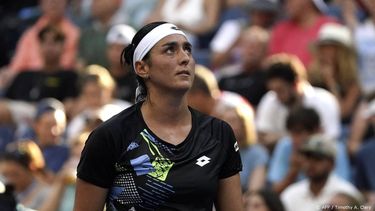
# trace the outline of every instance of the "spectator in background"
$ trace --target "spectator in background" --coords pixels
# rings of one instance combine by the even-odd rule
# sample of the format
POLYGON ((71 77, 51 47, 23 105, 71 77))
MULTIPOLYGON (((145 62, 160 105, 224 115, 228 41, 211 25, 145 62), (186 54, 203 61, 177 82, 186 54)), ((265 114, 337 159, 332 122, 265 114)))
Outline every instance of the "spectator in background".
POLYGON ((271 38, 269 46, 269 54, 286 53, 296 55, 307 68, 311 61, 311 56, 309 50, 309 44, 316 40, 320 27, 327 22, 336 22, 332 17, 325 16, 324 13, 327 8, 323 0, 287 0, 284 2, 287 19, 276 24, 272 30, 271 38))
POLYGON ((249 101, 254 108, 256 108, 261 98, 267 91, 265 83, 265 75, 262 69, 262 64, 266 57, 266 51, 269 38, 268 32, 262 28, 256 26, 252 26, 243 31, 240 41, 238 45, 238 49, 241 54, 241 61, 239 65, 238 64, 234 66, 222 69, 220 73, 216 73, 221 75, 219 82, 220 89, 234 92, 240 94, 249 101))
MULTIPOLYGON (((308 138, 313 135, 321 132, 321 122, 318 114, 313 108, 298 107, 291 110, 286 120, 286 126, 288 130, 288 137, 283 138, 277 142, 275 149, 272 156, 268 170, 268 180, 271 184, 273 189, 276 193, 280 193, 288 186, 304 178, 302 167, 303 158, 299 151, 301 147, 308 138)), ((337 149, 336 158, 336 164, 333 172, 338 176, 348 181, 350 177, 349 160, 346 153, 346 149, 344 143, 335 141, 334 145, 337 149)))
MULTIPOLYGON (((372 136, 367 142, 360 146, 359 150, 356 154, 354 162, 354 182, 357 187, 363 192, 369 204, 375 205, 375 170, 373 167, 375 160, 375 136, 372 136)), ((363 114, 364 118, 364 121, 368 121, 371 126, 375 128, 375 99, 372 99, 369 103, 363 114)))
POLYGON ((38 40, 38 35, 41 29, 48 25, 53 25, 61 29, 65 37, 65 41, 62 55, 59 62, 60 66, 68 69, 74 67, 77 50, 77 46, 79 37, 79 29, 75 26, 64 16, 67 0, 40 0, 40 6, 43 14, 33 26, 24 32, 17 45, 17 48, 14 56, 9 66, 10 71, 17 72, 24 70, 39 70, 43 68, 44 63, 40 48, 40 43, 38 40))
POLYGON ((66 162, 63 167, 56 176, 56 178, 51 186, 51 193, 43 204, 41 210, 42 211, 51 211, 56 210, 65 211, 69 211, 73 210, 75 194, 76 172, 81 153, 84 147, 86 141, 90 133, 94 128, 86 128, 89 129, 80 134, 72 140, 70 147, 70 157, 66 162))
POLYGON ((194 49, 194 58, 198 64, 202 64, 208 67, 209 63, 208 44, 213 32, 215 31, 218 24, 220 13, 220 0, 160 0, 146 22, 161 21, 166 21, 174 24, 179 28, 183 30, 187 33, 188 39, 192 44, 194 49))
POLYGON ((219 108, 219 99, 221 94, 215 77, 211 70, 204 66, 197 64, 195 67, 195 75, 194 80, 192 86, 189 90, 188 95, 188 102, 190 106, 194 108, 203 113, 215 116, 219 115, 220 112, 218 112, 219 108))
POLYGON ((156 6, 159 0, 141 0, 133 1, 125 0, 125 4, 124 6, 125 10, 125 14, 127 14, 128 18, 128 24, 136 29, 137 29, 141 28, 146 21, 146 20, 152 12, 156 6))
POLYGON ((341 192, 337 193, 331 198, 329 203, 320 207, 322 207, 322 211, 333 211, 331 210, 338 211, 345 211, 353 207, 352 209, 360 209, 364 210, 364 206, 363 202, 360 201, 351 195, 344 192, 341 192))
POLYGON ((69 148, 65 145, 65 141, 63 138, 63 134, 66 128, 66 118, 63 104, 59 101, 55 99, 51 98, 46 98, 37 103, 36 108, 36 113, 34 118, 33 127, 33 131, 35 134, 35 141, 40 148, 43 154, 46 164, 47 170, 51 171, 55 174, 60 170, 69 156, 69 148))
POLYGON ((93 64, 96 64, 108 68, 109 64, 106 55, 106 46, 107 48, 106 37, 108 32, 111 27, 117 24, 122 24, 126 22, 125 18, 118 17, 118 12, 121 7, 122 1, 120 0, 109 0, 105 1, 101 0, 92 0, 91 7, 91 12, 92 22, 82 29, 81 36, 79 42, 79 69, 82 69, 86 66, 93 64))
POLYGON ((16 199, 16 201, 26 207, 39 210, 42 204, 47 198, 51 191, 46 182, 42 178, 40 174, 44 171, 44 163, 43 156, 39 148, 32 140, 19 142, 13 145, 10 145, 6 152, 1 153, 0 158, 0 175, 6 179, 7 184, 13 186, 16 199))
POLYGON ((282 203, 277 193, 273 192, 272 190, 266 189, 260 189, 262 190, 253 191, 245 193, 244 198, 244 205, 245 211, 285 211, 284 205, 282 203))
POLYGON ((259 140, 271 150, 275 144, 277 140, 286 135, 286 129, 285 125, 287 116, 290 110, 295 107, 301 106, 310 107, 316 110, 321 120, 323 132, 329 136, 335 139, 340 135, 340 120, 338 103, 335 97, 330 93, 324 89, 313 87, 307 82, 305 69, 303 65, 296 56, 284 54, 276 54, 267 59, 266 63, 266 83, 269 90, 263 97, 257 109, 256 120, 259 136, 259 140))
POLYGON ((224 21, 220 26, 218 30, 210 43, 210 48, 212 55, 210 61, 211 65, 215 71, 228 65, 239 62, 238 60, 242 61, 240 56, 238 59, 237 50, 238 44, 241 40, 241 36, 244 32, 242 31, 255 26, 260 27, 266 30, 271 29, 278 16, 280 5, 278 0, 252 0, 244 3, 241 8, 246 14, 248 18, 243 18, 231 19, 224 21))
POLYGON ((130 102, 134 102, 135 98, 135 91, 137 86, 136 77, 130 66, 121 64, 124 62, 120 62, 121 55, 126 46, 130 44, 136 32, 133 28, 127 25, 123 24, 119 24, 112 27, 109 31, 106 38, 107 44, 107 56, 109 63, 109 71, 111 75, 116 82, 116 86, 114 97, 130 102))
POLYGON ((204 34, 209 32, 215 28, 219 17, 219 0, 160 0, 153 12, 149 17, 148 22, 157 21, 164 21, 171 22, 190 34, 191 42, 194 42, 194 35, 204 34))
POLYGON ((306 211, 314 211, 328 204, 329 200, 337 193, 342 192, 350 195, 359 200, 362 200, 362 195, 352 184, 336 176, 331 173, 335 164, 336 149, 332 140, 323 135, 318 134, 310 137, 303 145, 300 150, 303 156, 303 162, 302 167, 307 177, 308 178, 291 185, 281 193, 281 198, 287 211, 293 211, 302 208, 306 211))
POLYGON ((107 69, 98 65, 91 65, 86 68, 82 74, 81 90, 77 99, 71 106, 68 111, 71 119, 66 130, 66 138, 68 143, 84 129, 87 121, 93 118, 98 118, 103 121, 108 119, 131 105, 129 102, 114 98, 114 93, 116 84, 107 69))
POLYGON ((227 109, 229 103, 231 104, 243 101, 245 99, 238 94, 227 91, 221 92, 218 86, 216 78, 211 70, 202 65, 195 65, 195 75, 194 80, 192 86, 189 90, 188 95, 188 100, 189 106, 194 108, 203 113, 211 115, 215 117, 220 117, 223 112, 227 109))
POLYGON ((241 184, 243 192, 250 191, 254 191, 262 189, 265 185, 266 179, 266 168, 268 161, 268 153, 266 149, 261 145, 256 143, 257 141, 255 125, 254 118, 254 112, 252 108, 246 100, 241 101, 231 102, 234 104, 227 103, 227 107, 220 116, 220 118, 228 123, 232 128, 234 132, 239 148, 240 155, 243 163, 243 169, 240 173, 241 184))
POLYGON ((371 0, 356 0, 352 1, 341 1, 341 6, 343 11, 343 15, 345 22, 349 27, 351 29, 354 36, 354 41, 358 56, 359 66, 359 70, 358 72, 364 94, 367 95, 375 91, 375 62, 374 64, 375 56, 375 1, 371 0), (359 21, 356 15, 358 10, 363 12, 365 15, 364 21, 359 21))
POLYGON ((28 102, 35 102, 45 98, 51 97, 63 101, 76 97, 78 90, 78 74, 72 69, 68 69, 60 65, 60 60, 63 54, 64 49, 65 37, 64 33, 57 27, 53 25, 47 25, 41 29, 38 34, 38 39, 40 47, 41 56, 43 60, 43 65, 38 69, 30 69, 30 70, 18 73, 17 75, 5 92, 5 97, 14 100, 20 100, 28 102))
POLYGON ((1 101, 0 99, 0 152, 6 151, 5 150, 6 145, 14 141, 17 125, 13 117, 13 115, 11 111, 8 106, 9 106, 7 102, 5 101, 1 101))
POLYGON ((343 125, 347 127, 350 124, 352 116, 357 107, 361 97, 361 86, 358 77, 356 54, 354 48, 350 31, 347 27, 334 23, 327 23, 322 26, 320 30, 314 46, 314 52, 312 62, 309 68, 308 77, 309 82, 314 86, 324 88, 333 94, 337 99, 340 105, 341 121, 343 125))
POLYGON ((373 139, 374 135, 375 127, 371 126, 371 121, 367 113, 370 107, 371 103, 375 97, 375 92, 370 94, 362 99, 358 107, 353 115, 353 119, 350 128, 350 132, 349 136, 347 140, 347 147, 350 158, 354 158, 358 151, 361 146, 365 143, 369 142, 373 139))

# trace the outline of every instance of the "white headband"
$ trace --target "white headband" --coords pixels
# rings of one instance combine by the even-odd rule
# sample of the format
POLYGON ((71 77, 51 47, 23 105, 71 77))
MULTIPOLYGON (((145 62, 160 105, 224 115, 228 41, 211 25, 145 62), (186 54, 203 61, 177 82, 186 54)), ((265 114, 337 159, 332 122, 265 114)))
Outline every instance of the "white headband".
POLYGON ((138 61, 142 60, 144 57, 151 49, 156 43, 165 37, 172 34, 178 34, 182 35, 186 37, 185 33, 177 28, 174 24, 169 23, 165 23, 165 24, 160 25, 151 30, 146 36, 144 36, 137 46, 134 52, 133 59, 133 66, 135 69, 135 62, 138 61))

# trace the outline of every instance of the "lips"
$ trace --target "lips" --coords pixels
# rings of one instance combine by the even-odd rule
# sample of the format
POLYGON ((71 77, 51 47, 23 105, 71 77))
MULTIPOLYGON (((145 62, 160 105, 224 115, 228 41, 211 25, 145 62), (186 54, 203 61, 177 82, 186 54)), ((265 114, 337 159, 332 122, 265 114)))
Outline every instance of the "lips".
POLYGON ((184 70, 180 71, 176 74, 179 75, 185 75, 190 76, 190 72, 187 70, 184 70))

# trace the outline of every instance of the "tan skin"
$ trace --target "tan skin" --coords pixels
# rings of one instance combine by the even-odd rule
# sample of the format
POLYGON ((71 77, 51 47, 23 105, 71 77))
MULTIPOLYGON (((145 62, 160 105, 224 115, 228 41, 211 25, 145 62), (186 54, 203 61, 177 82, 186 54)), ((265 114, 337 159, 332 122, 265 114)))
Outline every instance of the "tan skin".
MULTIPOLYGON (((150 51, 150 61, 137 61, 135 65, 136 74, 144 79, 148 92, 147 97, 141 108, 142 115, 148 127, 159 137, 167 142, 176 145, 182 142, 187 136, 191 128, 191 114, 188 108, 187 97, 187 91, 191 86, 194 75, 194 67, 195 63, 191 53, 191 46, 183 35, 169 35, 158 42, 150 51)), ((91 184, 77 178, 77 183, 75 205, 74 211, 99 211, 103 210, 108 190, 91 184)), ((217 199, 215 206, 218 210, 242 210, 241 205, 241 194, 239 174, 220 180, 219 183, 217 199)))

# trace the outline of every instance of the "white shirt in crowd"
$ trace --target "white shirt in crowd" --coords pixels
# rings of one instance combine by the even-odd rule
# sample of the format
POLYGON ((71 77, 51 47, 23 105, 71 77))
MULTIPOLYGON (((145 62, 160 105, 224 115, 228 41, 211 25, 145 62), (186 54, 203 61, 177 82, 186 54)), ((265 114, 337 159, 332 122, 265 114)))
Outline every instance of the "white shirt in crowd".
MULTIPOLYGON (((340 114, 339 105, 335 97, 327 91, 321 88, 313 87, 309 84, 305 84, 303 90, 303 102, 304 106, 315 109, 319 115, 324 134, 332 138, 338 138, 340 133, 340 114)), ((286 121, 289 111, 287 107, 279 101, 276 95, 273 91, 269 91, 263 96, 257 109, 256 120, 256 124, 258 131, 269 133, 274 133, 282 135, 286 135, 287 131, 286 126, 286 121)))
POLYGON ((311 192, 309 188, 309 180, 307 179, 298 182, 291 185, 281 193, 281 199, 283 203, 286 210, 287 211, 303 210, 306 211, 320 211, 324 205, 328 205, 328 204, 335 194, 340 193, 345 193, 350 195, 360 200, 362 199, 360 192, 350 183, 338 177, 333 174, 331 174, 328 179, 326 184, 323 188, 318 196, 314 196, 311 192))

